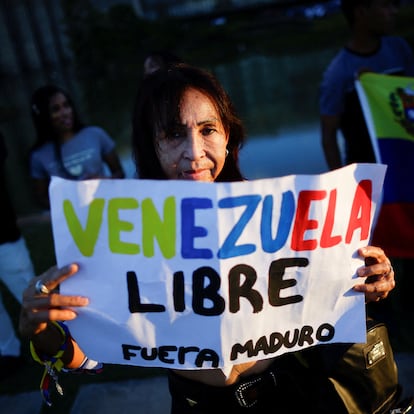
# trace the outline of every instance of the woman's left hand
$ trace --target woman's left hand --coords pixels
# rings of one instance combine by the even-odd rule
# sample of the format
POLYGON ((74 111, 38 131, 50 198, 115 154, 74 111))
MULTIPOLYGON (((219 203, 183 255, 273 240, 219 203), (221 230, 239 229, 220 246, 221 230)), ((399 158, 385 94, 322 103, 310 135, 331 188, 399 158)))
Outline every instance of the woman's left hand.
POLYGON ((366 303, 374 301, 378 301, 387 297, 389 293, 395 286, 394 271, 390 261, 381 248, 373 246, 367 246, 357 250, 360 256, 365 259, 365 265, 357 270, 357 274, 359 277, 366 278, 365 282, 354 286, 354 290, 360 292, 364 292, 366 303))

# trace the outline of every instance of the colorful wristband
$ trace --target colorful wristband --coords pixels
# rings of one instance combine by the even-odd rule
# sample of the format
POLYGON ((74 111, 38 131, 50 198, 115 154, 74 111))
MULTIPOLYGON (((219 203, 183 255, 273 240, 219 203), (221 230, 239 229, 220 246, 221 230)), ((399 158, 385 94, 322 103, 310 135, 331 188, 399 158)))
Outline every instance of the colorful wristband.
POLYGON ((35 361, 45 366, 43 375, 40 384, 40 389, 43 399, 48 406, 52 406, 50 387, 52 380, 55 384, 56 389, 60 395, 63 395, 63 390, 58 381, 58 373, 61 372, 80 373, 97 374, 101 373, 103 369, 103 364, 85 357, 80 367, 73 369, 65 369, 62 357, 72 339, 71 335, 66 325, 62 322, 54 322, 53 320, 52 324, 58 329, 62 336, 62 342, 56 354, 52 356, 41 354, 37 352, 32 341, 30 341, 30 349, 32 357, 35 361))
POLYGON ((71 340, 71 336, 69 331, 65 324, 61 322, 56 322, 52 321, 51 323, 59 330, 62 335, 62 342, 56 354, 52 356, 42 354, 38 354, 32 341, 30 341, 30 351, 33 359, 45 367, 43 375, 40 384, 40 389, 43 399, 48 406, 52 405, 50 394, 50 389, 51 381, 54 381, 56 389, 60 395, 63 395, 63 390, 58 381, 58 374, 64 366, 62 359, 61 359, 71 340))

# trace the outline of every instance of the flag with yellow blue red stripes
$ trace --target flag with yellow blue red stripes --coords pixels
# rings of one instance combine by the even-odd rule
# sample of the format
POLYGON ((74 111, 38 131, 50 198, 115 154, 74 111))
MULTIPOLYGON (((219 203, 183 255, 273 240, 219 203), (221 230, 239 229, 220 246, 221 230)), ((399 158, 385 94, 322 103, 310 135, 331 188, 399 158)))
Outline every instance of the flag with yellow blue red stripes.
POLYGON ((358 94, 371 138, 377 162, 388 165, 384 184, 382 204, 373 236, 373 244, 380 246, 392 257, 414 258, 414 121, 414 78, 370 73, 363 73, 356 83, 358 94))

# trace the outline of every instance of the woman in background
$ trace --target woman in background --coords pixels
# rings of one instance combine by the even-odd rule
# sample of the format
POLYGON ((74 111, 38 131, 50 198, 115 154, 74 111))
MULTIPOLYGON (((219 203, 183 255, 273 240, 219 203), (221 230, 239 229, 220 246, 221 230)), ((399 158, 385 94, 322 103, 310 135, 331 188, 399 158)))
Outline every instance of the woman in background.
POLYGON ((49 208, 48 189, 50 178, 54 176, 76 180, 82 180, 96 178, 125 178, 124 172, 115 148, 115 144, 111 137, 101 128, 96 126, 86 126, 81 122, 71 97, 62 89, 53 85, 47 85, 35 90, 31 102, 31 113, 37 136, 36 141, 30 152, 30 173, 33 180, 36 197, 42 207, 49 208), (110 177, 105 170, 105 164, 109 168, 110 177))

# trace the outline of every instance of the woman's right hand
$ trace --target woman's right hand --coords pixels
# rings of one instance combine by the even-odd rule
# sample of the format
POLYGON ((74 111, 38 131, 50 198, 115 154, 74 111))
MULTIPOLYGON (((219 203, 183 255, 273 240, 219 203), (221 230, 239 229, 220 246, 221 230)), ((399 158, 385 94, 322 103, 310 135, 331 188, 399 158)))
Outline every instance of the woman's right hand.
POLYGON ((30 339, 42 332, 46 330, 49 321, 65 321, 75 319, 77 314, 74 308, 86 306, 89 302, 88 298, 81 296, 67 296, 59 294, 56 289, 60 283, 78 272, 78 264, 72 264, 59 269, 56 266, 51 268, 41 275, 32 279, 23 294, 22 307, 19 323, 19 331, 22 336, 30 339), (49 290, 48 294, 38 292, 35 285, 40 281, 49 290))

